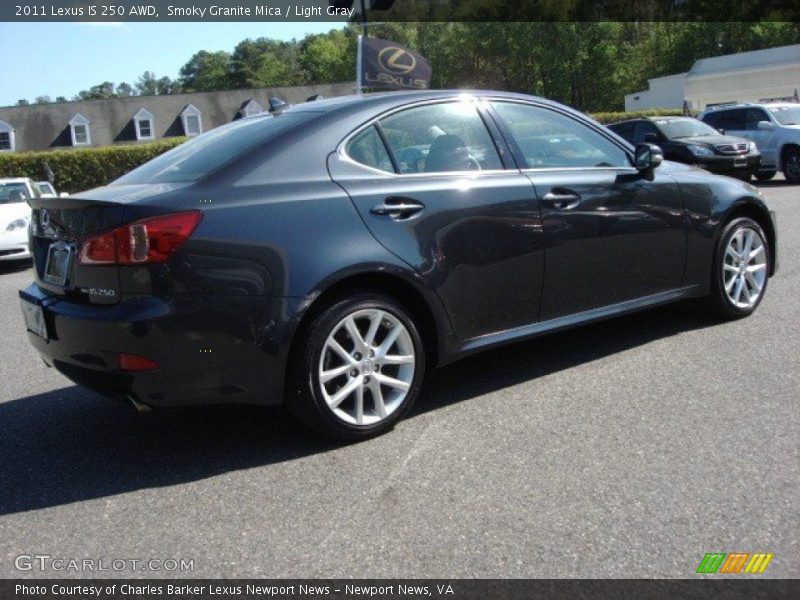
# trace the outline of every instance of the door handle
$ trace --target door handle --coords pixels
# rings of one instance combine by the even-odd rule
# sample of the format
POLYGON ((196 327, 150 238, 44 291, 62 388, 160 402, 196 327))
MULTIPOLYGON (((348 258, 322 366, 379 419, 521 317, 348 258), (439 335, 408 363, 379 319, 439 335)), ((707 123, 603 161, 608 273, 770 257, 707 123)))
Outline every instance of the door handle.
POLYGON ((559 192, 549 192, 542 197, 543 204, 558 209, 569 209, 575 207, 580 203, 581 197, 578 193, 569 191, 563 191, 559 192))
POLYGON ((407 218, 424 209, 424 204, 412 200, 387 198, 383 204, 377 205, 370 209, 371 213, 377 215, 387 215, 393 218, 398 219, 407 218))

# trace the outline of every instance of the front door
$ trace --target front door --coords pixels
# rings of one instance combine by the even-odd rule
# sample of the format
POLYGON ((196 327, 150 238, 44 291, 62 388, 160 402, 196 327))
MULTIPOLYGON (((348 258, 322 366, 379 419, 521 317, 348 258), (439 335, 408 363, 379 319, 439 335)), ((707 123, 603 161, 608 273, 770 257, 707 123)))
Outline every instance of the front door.
POLYGON ((678 288, 682 283, 686 254, 686 223, 680 191, 674 180, 656 169, 650 177, 641 176, 632 166, 628 152, 598 128, 571 115, 545 106, 512 102, 493 102, 492 107, 518 161, 534 187, 540 203, 546 244, 544 284, 540 320, 546 320, 639 298, 678 288))

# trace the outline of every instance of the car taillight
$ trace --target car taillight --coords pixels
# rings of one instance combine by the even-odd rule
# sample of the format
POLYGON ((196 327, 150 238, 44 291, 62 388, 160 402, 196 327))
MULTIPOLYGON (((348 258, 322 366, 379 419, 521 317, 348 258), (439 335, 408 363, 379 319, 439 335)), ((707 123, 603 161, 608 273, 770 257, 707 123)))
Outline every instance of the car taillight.
POLYGON ((202 218, 202 212, 198 211, 185 212, 158 216, 140 220, 119 227, 113 230, 89 238, 82 243, 79 255, 79 263, 83 265, 99 265, 116 264, 123 265, 165 262, 173 252, 179 248, 193 232, 202 218))

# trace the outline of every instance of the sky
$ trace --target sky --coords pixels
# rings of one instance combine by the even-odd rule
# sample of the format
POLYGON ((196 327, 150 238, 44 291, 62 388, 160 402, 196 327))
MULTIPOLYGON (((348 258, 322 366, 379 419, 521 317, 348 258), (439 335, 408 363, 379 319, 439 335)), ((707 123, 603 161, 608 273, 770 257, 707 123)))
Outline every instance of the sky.
POLYGON ((51 97, 64 96, 70 99, 80 91, 105 81, 135 83, 144 71, 152 71, 158 76, 176 77, 180 68, 196 51, 231 51, 238 42, 245 38, 268 37, 285 40, 303 37, 307 34, 325 32, 342 25, 334 23, 300 22, 196 23, 6 23, 0 25, 0 106, 13 105, 22 97, 32 102, 36 96, 47 95, 51 97))

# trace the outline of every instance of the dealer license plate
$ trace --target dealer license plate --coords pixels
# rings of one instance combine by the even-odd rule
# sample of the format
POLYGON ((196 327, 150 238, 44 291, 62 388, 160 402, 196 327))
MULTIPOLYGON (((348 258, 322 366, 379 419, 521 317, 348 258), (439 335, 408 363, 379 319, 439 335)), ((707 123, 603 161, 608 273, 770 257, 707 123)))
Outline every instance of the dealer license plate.
POLYGON ((45 339, 49 339, 42 306, 30 302, 20 297, 22 311, 25 323, 28 330, 45 339))

